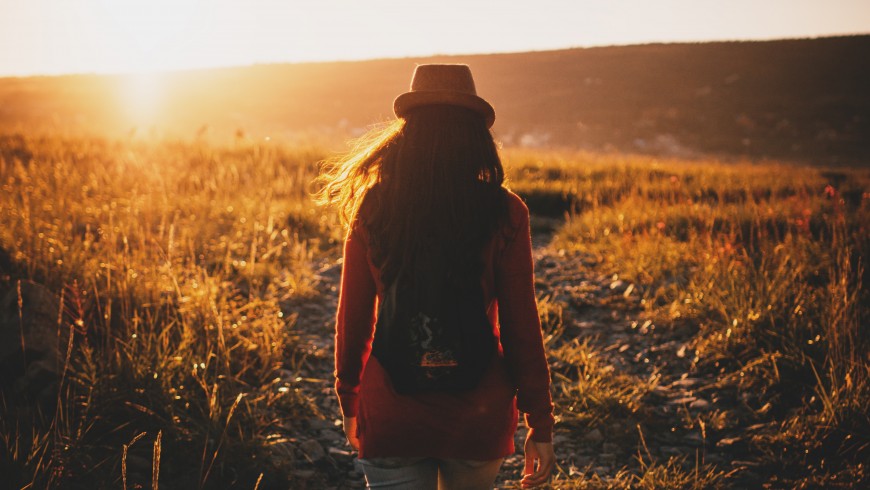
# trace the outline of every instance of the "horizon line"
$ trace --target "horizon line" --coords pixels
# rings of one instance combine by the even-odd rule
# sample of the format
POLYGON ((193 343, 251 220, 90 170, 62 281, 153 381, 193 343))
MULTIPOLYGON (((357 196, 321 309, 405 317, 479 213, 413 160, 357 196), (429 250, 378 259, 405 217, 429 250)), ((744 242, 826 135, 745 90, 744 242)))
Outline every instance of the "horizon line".
POLYGON ((310 59, 284 60, 265 60, 234 64, 220 64, 145 70, 140 71, 106 70, 58 72, 6 73, 0 72, 0 80, 36 78, 54 78, 84 76, 129 76, 155 74, 165 75, 188 72, 259 67, 281 65, 305 65, 343 63, 359 63, 373 61, 399 60, 415 58, 421 58, 506 55, 620 47, 631 47, 655 45, 690 45, 733 43, 757 43, 787 41, 803 41, 855 37, 870 37, 870 31, 866 32, 841 33, 806 36, 766 38, 749 38, 739 39, 731 38, 700 40, 666 40, 642 42, 634 42, 623 44, 593 44, 535 49, 481 52, 466 52, 413 54, 390 56, 380 56, 361 58, 347 58, 322 60, 310 59))

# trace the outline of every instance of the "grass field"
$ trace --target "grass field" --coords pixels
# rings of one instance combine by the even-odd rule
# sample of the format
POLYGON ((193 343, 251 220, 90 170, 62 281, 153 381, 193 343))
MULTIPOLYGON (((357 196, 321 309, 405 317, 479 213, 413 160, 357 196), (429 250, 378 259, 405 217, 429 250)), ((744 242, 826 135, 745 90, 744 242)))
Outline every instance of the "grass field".
MULTIPOLYGON (((328 323, 343 232, 333 211, 312 204, 312 182, 328 152, 322 148, 238 139, 220 142, 46 136, 38 138, 9 134, 0 136, 0 329, 3 345, 0 409, 0 472, 12 488, 227 488, 346 488, 360 485, 342 440, 334 438, 337 407, 332 399, 328 323)), ((534 216, 540 314, 545 326, 558 419, 556 488, 629 488, 860 487, 870 481, 870 356, 867 259, 870 254, 870 171, 775 164, 664 160, 638 156, 505 151, 510 186, 526 200, 534 216)), ((513 488, 517 469, 508 462, 501 486, 513 488)))

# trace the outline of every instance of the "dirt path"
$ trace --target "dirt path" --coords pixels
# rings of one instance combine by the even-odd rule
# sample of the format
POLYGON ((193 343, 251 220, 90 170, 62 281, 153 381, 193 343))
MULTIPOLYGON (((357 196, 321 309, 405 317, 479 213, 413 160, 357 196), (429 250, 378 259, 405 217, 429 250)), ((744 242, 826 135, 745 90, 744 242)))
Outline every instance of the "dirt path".
MULTIPOLYGON (((727 454, 718 452, 702 424, 697 423, 699 414, 712 410, 723 401, 708 390, 713 380, 687 377, 691 354, 685 347, 693 332, 688 329, 657 329, 654 324, 641 320, 640 300, 635 289, 617 277, 583 277, 593 258, 580 255, 566 256, 548 246, 552 234, 545 231, 533 236, 538 295, 562 306, 563 341, 586 338, 603 357, 604 365, 611 366, 613 375, 633 376, 646 380, 657 376, 657 387, 648 394, 645 419, 656 422, 646 427, 615 418, 605 426, 577 435, 557 426, 555 440, 559 469, 567 477, 594 476, 606 481, 624 467, 638 469, 638 432, 642 430, 647 446, 642 455, 662 461, 674 456, 720 465, 729 459, 727 454)), ((304 391, 316 404, 324 418, 304 421, 302 433, 297 433, 295 440, 296 465, 295 476, 308 482, 310 488, 363 488, 364 481, 340 427, 340 411, 332 388, 333 356, 333 321, 340 275, 340 263, 323 263, 320 269, 320 295, 314 300, 287 306, 290 311, 298 311, 295 330, 299 335, 298 346, 304 357, 296 360, 304 391)), ((506 459, 496 488, 517 488, 523 460, 519 452, 506 459)), ((521 427, 516 436, 518 452, 526 431, 521 427)))

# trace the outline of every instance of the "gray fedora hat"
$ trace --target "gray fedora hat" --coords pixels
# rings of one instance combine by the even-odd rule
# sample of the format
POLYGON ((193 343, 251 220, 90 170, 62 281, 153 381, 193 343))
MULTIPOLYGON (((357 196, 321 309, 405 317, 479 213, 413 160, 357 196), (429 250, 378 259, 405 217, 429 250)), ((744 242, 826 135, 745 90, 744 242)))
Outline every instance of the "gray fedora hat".
POLYGON ((486 101, 478 96, 469 66, 464 64, 423 64, 416 66, 411 83, 410 91, 399 95, 394 102, 394 111, 397 117, 404 117, 409 110, 419 106, 441 104, 460 106, 473 110, 481 114, 484 118, 488 127, 493 125, 495 118, 494 108, 486 101))

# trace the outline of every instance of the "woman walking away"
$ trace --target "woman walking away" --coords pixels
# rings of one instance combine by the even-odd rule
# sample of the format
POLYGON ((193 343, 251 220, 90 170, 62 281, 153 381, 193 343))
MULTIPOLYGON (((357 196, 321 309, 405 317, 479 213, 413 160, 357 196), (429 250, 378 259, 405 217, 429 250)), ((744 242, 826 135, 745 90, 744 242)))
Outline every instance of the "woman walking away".
POLYGON ((323 177, 322 201, 336 204, 348 226, 335 337, 336 387, 348 440, 357 451, 370 489, 491 489, 504 458, 513 453, 519 408, 530 430, 524 446, 525 466, 522 484, 526 488, 546 483, 555 463, 552 436, 554 421, 549 387, 550 381, 535 298, 528 210, 520 198, 503 187, 504 172, 490 129, 496 116, 491 105, 477 95, 470 69, 465 65, 431 64, 416 67, 410 90, 394 99, 395 122, 370 133, 347 157, 331 163, 323 177))

